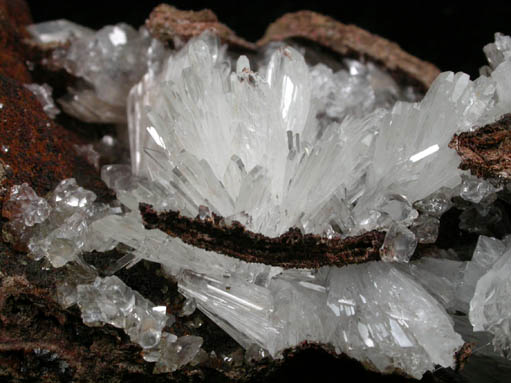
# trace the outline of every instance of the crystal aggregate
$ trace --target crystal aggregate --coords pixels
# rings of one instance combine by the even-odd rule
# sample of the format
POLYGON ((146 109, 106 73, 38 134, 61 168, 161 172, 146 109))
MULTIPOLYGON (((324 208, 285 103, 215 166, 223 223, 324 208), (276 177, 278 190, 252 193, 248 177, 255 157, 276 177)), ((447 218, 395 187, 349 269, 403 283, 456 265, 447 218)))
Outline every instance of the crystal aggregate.
MULTIPOLYGON (((83 262, 82 252, 110 250, 120 243, 131 247, 130 263, 143 259, 161 264, 165 272, 177 280, 179 291, 187 300, 180 315, 188 316, 197 308, 245 348, 247 361, 269 355, 280 358, 283 350, 306 341, 328 344, 380 372, 399 370, 417 379, 437 366, 454 367, 454 356, 470 333, 456 333, 452 317, 455 312, 467 314, 474 330, 488 333, 496 350, 505 356, 511 355, 510 241, 480 236, 471 261, 442 257, 411 260, 418 243, 435 243, 441 218, 459 198, 463 201, 459 227, 482 235, 501 187, 461 172, 457 155, 447 145, 453 135, 495 120, 511 108, 511 38, 496 33, 495 42, 483 48, 490 64, 474 82, 465 73, 441 73, 422 100, 411 90, 400 86, 374 64, 348 59, 337 72, 322 64, 308 65, 299 46, 269 45, 260 61, 251 63, 245 55, 233 60, 212 33, 204 33, 176 51, 167 51, 144 30, 136 31, 122 23, 93 32, 64 23, 30 28, 41 42, 72 38, 71 49, 57 52, 54 59, 87 84, 60 102, 64 111, 85 121, 127 123, 132 165, 108 165, 102 168, 102 179, 114 191, 123 207, 97 203, 95 194, 78 186, 74 179, 63 180, 46 200, 39 197, 25 185, 14 186, 8 203, 14 213, 7 217, 21 227, 36 225, 28 246, 35 259, 47 258, 54 267, 83 262), (208 219, 212 212, 224 217, 226 225, 238 220, 250 230, 274 237, 293 227, 318 235, 344 237, 375 229, 387 231, 381 254, 383 262, 316 269, 288 269, 243 261, 188 245, 157 230, 145 230, 138 210, 139 202, 151 203, 157 210, 175 210, 186 216, 208 219)), ((61 285, 61 303, 79 305, 86 324, 107 323, 125 330, 132 340, 143 347, 145 360, 156 363, 154 371, 169 372, 194 361, 201 352, 202 337, 176 336, 162 330, 168 320, 163 306, 155 306, 113 275, 73 286, 61 285)))

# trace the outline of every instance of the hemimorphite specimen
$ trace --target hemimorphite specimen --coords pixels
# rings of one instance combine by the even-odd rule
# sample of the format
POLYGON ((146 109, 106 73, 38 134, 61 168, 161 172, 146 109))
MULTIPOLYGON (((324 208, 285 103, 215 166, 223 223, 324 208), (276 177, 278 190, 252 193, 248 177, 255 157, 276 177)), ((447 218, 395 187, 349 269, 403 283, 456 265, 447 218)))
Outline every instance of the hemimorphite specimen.
MULTIPOLYGON (((215 37, 205 33, 154 66, 147 63, 147 47, 135 32, 122 25, 103 29, 90 40, 80 38, 68 53, 67 69, 88 81, 90 87, 76 94, 87 102, 75 99, 67 111, 92 109, 104 121, 117 121, 129 87, 146 71, 141 81, 129 91, 128 112, 132 167, 110 164, 101 174, 130 212, 95 210, 94 197, 70 182, 61 185, 52 198, 55 214, 32 244, 56 266, 62 266, 87 249, 110 248, 119 242, 134 248, 128 262, 145 259, 162 264, 165 271, 177 278, 179 291, 246 349, 257 348, 277 357, 287 348, 308 340, 328 344, 382 372, 400 370, 416 379, 437 366, 454 366, 454 354, 463 344, 446 310, 457 306, 456 287, 463 276, 461 262, 424 262, 408 265, 377 262, 354 266, 287 270, 262 264, 248 263, 188 245, 157 230, 145 230, 138 211, 139 201, 208 221, 213 213, 223 216, 226 225, 235 220, 256 232, 275 237, 292 227, 329 237, 346 236, 377 228, 389 230, 381 253, 390 260, 408 262, 418 242, 434 242, 439 217, 451 206, 451 198, 462 179, 457 155, 447 145, 453 135, 496 117, 511 103, 507 85, 510 80, 506 55, 488 76, 471 81, 466 74, 441 73, 422 101, 416 102, 386 74, 369 64, 345 60, 346 68, 336 72, 322 65, 309 66, 298 48, 278 44, 268 49, 266 58, 257 64, 243 55, 233 63, 215 37), (98 98, 119 110, 90 108, 98 98), (94 52, 94 60, 83 58, 94 52)), ((146 349, 145 360, 157 361, 159 370, 172 371, 198 354, 201 340, 164 335, 161 343, 151 334, 145 340, 123 310, 148 310, 143 304, 131 306, 131 293, 124 292, 121 298, 103 292, 111 281, 97 280, 94 285, 79 288, 77 298, 88 322, 103 321, 123 328, 146 349)), ((479 203, 497 191, 478 181, 461 187, 462 198, 479 203)), ((474 318, 479 327, 504 335, 508 329, 495 324, 501 302, 490 302, 496 314, 484 322, 476 312, 480 305, 475 297, 474 318)), ((498 290, 497 299, 504 299, 506 287, 491 273, 487 284, 498 290)), ((506 349, 506 338, 498 334, 497 343, 506 349)))

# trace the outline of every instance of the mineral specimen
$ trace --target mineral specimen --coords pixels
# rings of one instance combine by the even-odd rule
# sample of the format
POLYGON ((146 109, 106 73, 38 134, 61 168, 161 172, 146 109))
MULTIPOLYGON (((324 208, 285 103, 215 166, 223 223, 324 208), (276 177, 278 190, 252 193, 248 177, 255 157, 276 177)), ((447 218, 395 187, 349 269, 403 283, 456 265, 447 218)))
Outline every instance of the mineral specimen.
MULTIPOLYGON (((471 262, 426 258, 412 262, 417 245, 436 242, 441 217, 453 204, 453 197, 463 200, 460 228, 480 233, 489 219, 501 187, 496 180, 480 180, 459 170, 460 158, 449 146, 453 136, 495 121, 511 109, 511 45, 508 37, 496 35, 496 43, 485 48, 490 65, 474 82, 465 73, 440 73, 422 99, 417 89, 398 82, 375 62, 344 58, 340 69, 306 62, 304 46, 271 43, 258 55, 233 57, 210 30, 168 50, 142 30, 138 32, 122 23, 93 33, 62 22, 32 29, 32 34, 43 42, 71 40, 70 47, 55 50, 53 60, 86 82, 70 92, 70 98, 60 101, 64 111, 87 122, 128 122, 131 165, 106 165, 102 170, 102 179, 115 192, 122 207, 97 203, 95 194, 78 186, 74 179, 63 180, 48 198, 47 213, 32 213, 46 202, 33 196, 9 217, 13 221, 40 216, 28 246, 36 259, 46 257, 55 268, 75 262, 90 271, 81 254, 87 251, 108 251, 120 243, 130 247, 129 254, 110 266, 110 272, 143 259, 161 264, 166 275, 177 280, 179 291, 187 300, 179 315, 190 315, 196 307, 247 350, 246 360, 256 360, 268 354, 279 359, 285 350, 307 341, 327 345, 379 372, 400 371, 416 379, 439 366, 453 368, 464 341, 455 330, 450 313, 467 313, 475 329, 493 333, 495 346, 507 356, 511 345, 509 285, 510 259, 506 243, 481 236, 471 262), (324 253, 330 263, 294 269, 290 263, 250 263, 212 246, 197 246, 180 230, 167 234, 147 222, 148 212, 158 219, 170 213, 201 226, 216 225, 218 235, 251 235, 259 253, 265 254, 274 238, 313 238, 325 245, 377 230, 386 232, 380 251, 381 263, 368 256, 351 260, 366 263, 341 267, 331 252, 324 253)), ((87 324, 107 323, 125 330, 132 340, 144 348, 144 360, 156 363, 155 372, 170 372, 201 357, 202 338, 191 335, 178 337, 163 330, 168 320, 165 307, 155 306, 113 275, 73 286, 63 283, 58 293, 65 306, 77 302, 87 324)), ((196 234, 206 244, 210 235, 196 234)), ((78 152, 88 152, 91 147, 78 147, 78 152)))

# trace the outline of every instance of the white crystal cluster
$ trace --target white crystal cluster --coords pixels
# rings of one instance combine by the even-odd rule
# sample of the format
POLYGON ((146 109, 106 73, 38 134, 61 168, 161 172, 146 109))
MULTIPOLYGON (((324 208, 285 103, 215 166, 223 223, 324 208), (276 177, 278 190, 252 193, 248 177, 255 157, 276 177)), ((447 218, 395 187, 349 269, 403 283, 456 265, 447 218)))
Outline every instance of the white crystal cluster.
POLYGON ((51 209, 47 201, 43 198, 39 197, 35 191, 26 183, 11 187, 8 199, 5 200, 2 208, 3 214, 10 220, 3 225, 2 230, 4 239, 8 242, 16 242, 17 237, 24 237, 30 236, 29 231, 37 224, 41 223, 47 219, 50 213, 51 209))
POLYGON ((511 315, 511 280, 510 276, 511 258, 511 236, 506 236, 501 240, 485 236, 479 236, 471 261, 463 262, 458 260, 426 258, 407 265, 398 265, 399 269, 409 274, 429 292, 451 313, 463 313, 468 315, 471 324, 476 334, 472 334, 472 328, 462 331, 462 335, 469 341, 479 338, 490 338, 495 351, 508 358, 511 350, 511 329, 510 325, 511 315))
POLYGON ((142 28, 138 31, 126 24, 122 23, 112 26, 107 26, 96 32, 65 20, 58 20, 53 22, 49 22, 33 25, 28 30, 35 41, 42 43, 62 43, 69 42, 71 46, 60 48, 54 51, 52 61, 54 65, 63 68, 71 74, 84 81, 76 86, 68 89, 68 95, 58 101, 65 112, 86 122, 115 123, 126 123, 126 97, 132 86, 148 71, 154 70, 164 54, 163 45, 156 40, 151 38, 146 29, 142 28))
MULTIPOLYGON (((496 42, 485 48, 490 64, 484 75, 472 82, 467 74, 447 72, 440 75, 420 102, 408 102, 416 97, 396 85, 391 77, 369 64, 346 60, 346 69, 335 72, 323 65, 308 66, 300 50, 284 45, 271 46, 265 58, 256 64, 243 55, 233 64, 216 38, 207 32, 168 56, 162 53, 158 65, 147 65, 148 41, 118 25, 77 41, 68 53, 67 69, 88 81, 90 89, 81 91, 64 110, 78 115, 99 100, 108 110, 93 107, 94 121, 120 121, 109 106, 124 108, 128 88, 146 71, 140 82, 131 89, 126 103, 132 166, 112 165, 102 168, 102 178, 128 210, 89 214, 94 198, 68 180, 54 194, 50 218, 30 244, 33 252, 47 257, 57 267, 75 259, 82 250, 114 247, 119 242, 131 247, 133 262, 142 259, 160 263, 167 273, 177 278, 179 291, 246 349, 266 350, 273 356, 304 341, 323 342, 381 372, 400 370, 416 379, 437 366, 454 366, 454 354, 464 343, 448 313, 457 310, 468 312, 475 329, 494 333, 494 345, 506 354, 510 343, 510 260, 499 241, 481 237, 473 260, 467 263, 449 259, 427 259, 407 264, 418 243, 432 243, 436 240, 440 216, 451 207, 453 195, 477 205, 478 213, 488 218, 498 187, 466 175, 458 169, 459 157, 447 146, 453 135, 492 121, 511 109, 511 65, 509 37, 496 35, 496 42), (278 267, 246 262, 193 247, 158 230, 144 230, 137 203, 148 202, 160 210, 176 210, 187 216, 204 218, 213 212, 224 217, 226 226, 237 220, 253 231, 275 237, 292 227, 331 237, 351 235, 374 229, 387 230, 381 258, 398 263, 377 262, 336 268, 282 270, 278 267)), ((169 334, 145 358, 150 361, 167 360, 169 371, 192 358, 190 350, 200 349, 200 339, 177 339, 169 334)), ((81 309, 86 311, 107 295, 91 286, 91 297, 81 309)), ((120 301, 106 314, 125 319, 120 301)), ((87 121, 91 110, 80 116, 87 121)))
POLYGON ((60 267, 71 261, 76 261, 78 256, 85 251, 107 251, 112 249, 118 244, 102 233, 89 231, 90 223, 102 217, 122 212, 119 207, 113 207, 100 203, 95 203, 96 194, 77 185, 76 180, 72 178, 61 181, 49 197, 47 202, 48 210, 40 224, 30 240, 28 246, 32 255, 36 259, 47 258, 54 267, 60 267))
POLYGON ((174 371, 193 360, 198 353, 202 344, 202 338, 194 336, 186 336, 178 337, 162 329, 173 324, 174 318, 166 314, 166 306, 157 306, 129 287, 121 280, 113 275, 105 278, 98 277, 91 283, 78 284, 74 287, 67 284, 60 285, 58 292, 61 303, 66 307, 76 304, 80 307, 84 323, 90 326, 99 326, 106 323, 118 328, 122 328, 130 338, 132 342, 139 344, 144 350, 144 357, 147 361, 156 362, 155 368, 160 372, 167 372, 174 371))
MULTIPOLYGON (((393 222, 408 226, 418 216, 411 203, 422 199, 443 187, 454 187, 460 183, 459 158, 447 145, 454 133, 473 127, 496 104, 496 85, 494 79, 483 77, 472 83, 467 75, 447 73, 440 76, 420 103, 397 102, 391 110, 377 109, 370 113, 362 106, 360 119, 340 97, 333 98, 327 88, 335 86, 331 75, 324 66, 308 67, 300 53, 291 47, 278 47, 256 73, 252 71, 247 58, 243 56, 237 61, 235 71, 231 71, 223 50, 211 36, 201 36, 170 57, 159 75, 149 74, 132 90, 129 101, 129 119, 133 172, 159 184, 172 195, 171 207, 194 217, 202 204, 217 214, 238 219, 251 229, 271 236, 280 234, 295 225, 309 232, 323 234, 332 228, 346 235, 376 228, 389 228, 393 222), (333 108, 333 103, 343 107, 333 108)), ((348 72, 335 74, 340 78, 348 77, 365 81, 374 74, 367 70, 348 76, 348 72)), ((358 88, 348 81, 344 81, 345 91, 335 90, 356 99, 358 88)))

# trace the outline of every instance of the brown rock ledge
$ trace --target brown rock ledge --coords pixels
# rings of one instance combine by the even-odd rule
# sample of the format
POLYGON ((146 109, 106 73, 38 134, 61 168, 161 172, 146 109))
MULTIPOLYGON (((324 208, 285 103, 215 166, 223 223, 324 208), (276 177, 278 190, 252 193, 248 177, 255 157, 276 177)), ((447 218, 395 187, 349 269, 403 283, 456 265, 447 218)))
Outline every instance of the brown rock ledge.
POLYGON ((440 72, 438 68, 432 64, 419 59, 402 50, 397 44, 369 32, 354 25, 346 25, 330 17, 313 12, 307 10, 286 14, 277 20, 268 27, 264 36, 256 43, 260 47, 272 41, 280 41, 295 38, 304 38, 327 48, 343 56, 353 56, 375 62, 380 65, 394 76, 398 82, 411 85, 422 91, 426 91, 440 72))
POLYGON ((469 170, 474 175, 484 178, 498 179, 508 181, 511 179, 511 113, 503 115, 498 121, 479 128, 471 132, 465 132, 455 135, 448 146, 455 149, 461 158, 460 169, 469 170))
POLYGON ((159 4, 151 13, 146 22, 146 26, 153 36, 163 41, 171 43, 175 45, 175 41, 184 43, 191 38, 199 35, 206 30, 213 30, 223 42, 228 43, 229 45, 250 50, 256 50, 255 44, 249 42, 239 37, 229 28, 225 25, 219 22, 216 15, 210 9, 204 9, 200 11, 188 11, 180 10, 168 4, 159 4))
POLYGON ((184 42, 208 29, 213 30, 223 42, 227 43, 232 47, 254 51, 273 41, 301 38, 326 48, 342 56, 355 57, 365 60, 373 61, 391 74, 400 83, 412 86, 424 93, 440 72, 438 68, 432 64, 421 60, 405 52, 396 44, 353 25, 346 25, 331 18, 311 11, 303 11, 287 14, 278 19, 268 27, 263 37, 255 45, 240 38, 226 26, 219 22, 215 14, 209 9, 198 11, 184 11, 166 4, 161 4, 152 11, 146 22, 146 26, 153 36, 165 42, 184 42))
POLYGON ((328 239, 314 234, 303 234, 297 229, 290 229, 279 237, 272 238, 247 230, 235 220, 231 226, 223 225, 219 216, 214 215, 212 219, 203 220, 199 218, 191 219, 173 211, 158 213, 149 205, 141 203, 140 208, 144 221, 145 227, 149 229, 159 229, 171 236, 180 238, 184 242, 193 246, 227 255, 249 262, 262 263, 285 268, 316 268, 326 265, 344 266, 348 264, 356 264, 380 259, 379 250, 383 242, 385 233, 373 231, 356 236, 343 239, 328 239))

